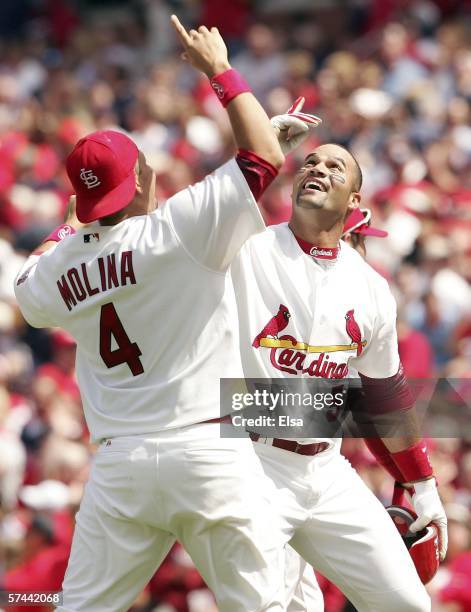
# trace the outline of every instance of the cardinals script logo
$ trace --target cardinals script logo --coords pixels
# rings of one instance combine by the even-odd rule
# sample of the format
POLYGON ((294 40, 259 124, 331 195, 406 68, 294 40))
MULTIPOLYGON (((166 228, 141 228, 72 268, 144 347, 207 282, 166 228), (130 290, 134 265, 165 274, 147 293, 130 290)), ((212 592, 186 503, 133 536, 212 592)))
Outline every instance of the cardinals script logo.
POLYGON ((348 373, 348 360, 341 362, 331 359, 331 353, 355 353, 355 356, 360 356, 367 343, 362 337, 360 328, 354 317, 354 309, 348 310, 345 316, 346 324, 345 329, 346 333, 351 340, 351 344, 344 344, 315 346, 299 341, 291 335, 278 335, 288 326, 291 315, 286 305, 280 304, 277 314, 272 317, 252 342, 252 346, 257 349, 262 348, 270 348, 270 363, 277 369, 290 374, 299 376, 305 374, 315 377, 338 379, 345 378, 348 373), (317 355, 313 360, 309 361, 309 354, 317 355))

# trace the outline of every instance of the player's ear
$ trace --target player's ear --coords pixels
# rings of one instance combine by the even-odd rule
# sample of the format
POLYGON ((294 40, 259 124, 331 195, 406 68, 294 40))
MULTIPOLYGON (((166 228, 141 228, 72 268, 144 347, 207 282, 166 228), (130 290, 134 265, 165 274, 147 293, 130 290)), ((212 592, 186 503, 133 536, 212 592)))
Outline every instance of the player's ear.
POLYGON ((352 192, 350 195, 349 202, 347 208, 349 213, 360 206, 361 196, 361 194, 357 192, 352 192))
POLYGON ((135 170, 136 191, 139 193, 143 192, 141 180, 142 175, 141 174, 141 170, 139 160, 139 156, 136 161, 135 167, 134 172, 135 170))

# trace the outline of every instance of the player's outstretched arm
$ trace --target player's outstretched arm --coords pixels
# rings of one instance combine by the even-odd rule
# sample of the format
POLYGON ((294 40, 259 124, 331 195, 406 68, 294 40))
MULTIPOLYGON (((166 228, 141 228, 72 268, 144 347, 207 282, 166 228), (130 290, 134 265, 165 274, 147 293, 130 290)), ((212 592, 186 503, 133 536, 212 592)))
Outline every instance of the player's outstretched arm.
POLYGON ((56 243, 65 237, 72 234, 84 224, 78 221, 76 214, 76 196, 72 195, 69 200, 64 218, 64 223, 53 231, 34 251, 32 255, 40 255, 56 245, 56 243))
POLYGON ((75 233, 83 224, 78 221, 75 211, 75 196, 72 196, 69 201, 63 224, 54 229, 30 255, 19 272, 14 284, 15 295, 22 314, 29 324, 37 328, 57 326, 58 322, 52 318, 52 311, 44 305, 44 297, 47 293, 44 287, 43 279, 48 276, 47 269, 48 260, 41 256, 62 240, 75 233), (41 273, 37 272, 41 267, 41 273))
POLYGON ((228 58, 226 46, 218 30, 214 27, 210 30, 204 26, 188 32, 174 14, 171 19, 184 50, 182 57, 197 69, 204 73, 211 81, 213 87, 228 113, 237 147, 254 153, 277 168, 281 167, 284 161, 284 157, 277 139, 268 117, 255 97, 238 74, 232 70, 228 58), (241 92, 233 98, 232 95, 237 92, 241 92))

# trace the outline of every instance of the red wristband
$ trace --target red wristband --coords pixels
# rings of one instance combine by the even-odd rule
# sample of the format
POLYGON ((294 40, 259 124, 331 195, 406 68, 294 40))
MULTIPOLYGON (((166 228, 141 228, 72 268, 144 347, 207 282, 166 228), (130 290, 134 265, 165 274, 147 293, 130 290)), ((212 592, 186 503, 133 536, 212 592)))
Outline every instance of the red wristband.
POLYGON ((391 456, 403 476, 405 482, 412 482, 428 478, 433 475, 433 469, 429 459, 425 440, 421 440, 409 448, 395 453, 391 453, 391 456))
POLYGON ((53 230, 43 241, 43 243, 48 241, 52 241, 59 242, 68 236, 75 234, 76 230, 70 225, 66 224, 62 224, 53 230))
POLYGON ((211 78, 210 83, 224 108, 225 109, 231 100, 242 93, 249 92, 251 91, 250 87, 241 75, 235 69, 230 69, 222 73, 211 78))

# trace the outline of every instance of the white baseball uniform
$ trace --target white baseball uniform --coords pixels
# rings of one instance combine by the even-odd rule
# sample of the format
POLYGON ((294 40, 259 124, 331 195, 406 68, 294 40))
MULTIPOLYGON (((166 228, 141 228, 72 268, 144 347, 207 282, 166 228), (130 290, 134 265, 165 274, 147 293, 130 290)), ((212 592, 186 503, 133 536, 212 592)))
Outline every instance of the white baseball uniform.
POLYGON ((219 417, 219 377, 241 376, 236 305, 227 267, 245 240, 265 227, 246 180, 234 159, 200 182, 180 192, 151 214, 133 217, 113 226, 89 225, 40 256, 30 256, 17 279, 17 300, 27 321, 35 327, 62 326, 77 340, 77 372, 87 422, 93 441, 101 441, 77 519, 70 561, 64 583, 64 603, 60 611, 114 612, 127 610, 168 552, 176 537, 183 543, 217 600, 221 611, 240 612, 283 609, 283 573, 281 533, 271 501, 273 490, 249 439, 221 439, 219 424, 203 422, 219 417))
MULTIPOLYGON (((395 325, 396 306, 387 284, 351 247, 342 242, 338 256, 333 259, 319 259, 303 251, 286 223, 271 228, 247 241, 232 264, 232 273, 238 304, 241 350, 245 376, 251 378, 295 377, 341 380, 352 375, 351 368, 371 378, 388 378, 398 373, 399 363, 395 325)), ((301 443, 327 442, 327 449, 311 457, 274 447, 270 438, 253 443, 267 474, 275 483, 280 494, 281 510, 293 548, 308 562, 339 587, 360 611, 388 612, 430 610, 430 601, 398 532, 382 505, 340 453, 340 440, 320 438, 297 440, 301 443)), ((329 256, 328 250, 313 250, 314 255, 329 256)))

